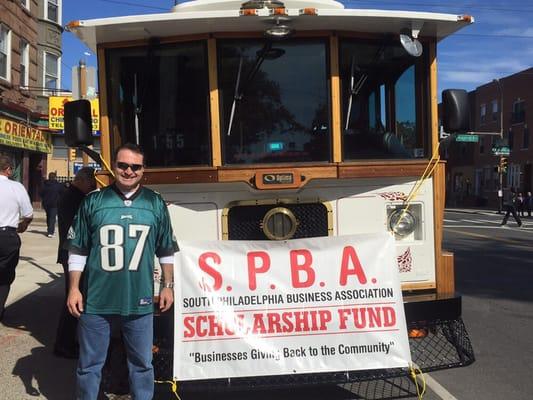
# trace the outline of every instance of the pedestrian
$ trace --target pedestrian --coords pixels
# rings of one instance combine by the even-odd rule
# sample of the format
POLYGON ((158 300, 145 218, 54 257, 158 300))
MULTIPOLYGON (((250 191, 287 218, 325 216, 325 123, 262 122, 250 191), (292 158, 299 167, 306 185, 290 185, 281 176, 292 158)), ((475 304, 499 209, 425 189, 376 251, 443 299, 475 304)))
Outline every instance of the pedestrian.
POLYGON ((44 209, 46 214, 47 230, 47 237, 52 238, 54 234, 57 214, 58 200, 65 188, 62 184, 57 181, 57 174, 54 172, 49 172, 48 179, 44 181, 40 194, 41 196, 42 206, 44 209))
POLYGON ((520 228, 522 223, 517 213, 517 207, 518 201, 516 192, 514 188, 511 188, 505 200, 504 205, 506 208, 506 213, 501 223, 501 227, 502 226, 506 225, 508 219, 511 213, 520 228))
POLYGON ((524 199, 525 207, 527 212, 527 216, 530 217, 531 217, 531 210, 533 207, 533 199, 531 196, 531 192, 527 192, 526 196, 524 199))
POLYGON ((68 266, 67 233, 72 223, 81 202, 86 194, 96 189, 95 169, 88 167, 82 167, 76 174, 71 184, 63 192, 58 201, 58 223, 59 241, 57 262, 61 264, 64 270, 65 284, 65 301, 62 305, 60 317, 57 329, 54 351, 55 356, 67 358, 77 358, 78 354, 78 346, 76 338, 77 334, 77 319, 70 314, 66 305, 66 301, 70 284, 68 266))
POLYGON ((0 155, 0 197, 2 200, 2 205, 0 208, 0 321, 4 318, 5 306, 11 285, 15 278, 15 269, 18 264, 21 244, 20 238, 18 234, 24 232, 32 220, 33 216, 33 209, 27 192, 22 184, 9 179, 13 173, 13 164, 9 156, 4 155, 0 155))
POLYGON ((516 208, 520 216, 524 217, 525 211, 524 197, 522 193, 520 192, 519 192, 516 198, 516 208))
POLYGON ((137 400, 153 399, 154 375, 152 363, 153 323, 154 257, 158 256, 164 277, 159 297, 159 309, 163 312, 169 310, 173 302, 173 272, 174 254, 178 249, 172 231, 168 210, 161 196, 157 193, 140 185, 144 170, 144 154, 136 144, 124 144, 115 153, 113 168, 116 180, 112 185, 89 194, 82 202, 69 233, 69 263, 70 285, 67 305, 71 314, 78 318, 79 359, 76 374, 78 400, 96 400, 101 378, 101 371, 105 361, 112 327, 119 326, 123 335, 128 363, 130 390, 133 398, 137 400), (79 287, 83 270, 83 283, 79 287))

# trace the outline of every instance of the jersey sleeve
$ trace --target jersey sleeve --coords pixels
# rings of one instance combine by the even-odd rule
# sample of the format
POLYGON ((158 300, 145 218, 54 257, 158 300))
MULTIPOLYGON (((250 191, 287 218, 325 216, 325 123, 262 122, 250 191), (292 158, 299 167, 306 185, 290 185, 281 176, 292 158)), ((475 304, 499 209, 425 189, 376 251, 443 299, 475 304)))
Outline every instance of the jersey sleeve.
POLYGON ((70 253, 88 256, 91 247, 89 227, 88 211, 89 207, 89 198, 85 198, 82 202, 67 233, 67 248, 70 253))
POLYGON ((156 257, 164 257, 173 255, 175 252, 180 251, 176 240, 174 236, 169 214, 168 209, 166 205, 160 196, 158 196, 158 205, 159 223, 157 239, 156 257))

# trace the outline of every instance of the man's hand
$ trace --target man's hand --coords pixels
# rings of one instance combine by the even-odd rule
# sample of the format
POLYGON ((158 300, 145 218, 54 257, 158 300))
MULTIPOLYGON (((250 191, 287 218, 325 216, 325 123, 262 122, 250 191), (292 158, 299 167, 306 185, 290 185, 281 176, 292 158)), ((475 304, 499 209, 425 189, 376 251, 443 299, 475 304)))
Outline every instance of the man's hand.
POLYGON ((160 292, 159 301, 159 305, 161 313, 162 312, 169 310, 172 305, 174 300, 173 291, 171 288, 163 288, 160 292))
POLYGON ((28 217, 19 222, 17 229, 17 233, 23 233, 28 227, 32 220, 32 217, 28 217))
POLYGON ((83 296, 79 290, 75 288, 71 288, 68 295, 67 302, 67 306, 70 314, 78 319, 83 311, 83 296))

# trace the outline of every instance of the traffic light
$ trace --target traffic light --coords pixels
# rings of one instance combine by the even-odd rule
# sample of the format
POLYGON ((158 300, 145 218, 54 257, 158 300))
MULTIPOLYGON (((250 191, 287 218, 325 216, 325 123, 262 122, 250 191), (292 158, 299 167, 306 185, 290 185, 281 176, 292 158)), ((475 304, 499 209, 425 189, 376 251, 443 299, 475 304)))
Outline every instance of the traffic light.
POLYGON ((76 148, 69 148, 69 154, 68 152, 69 160, 71 161, 75 161, 77 157, 77 152, 76 148))
POLYGON ((506 157, 501 157, 500 160, 500 168, 502 172, 506 172, 507 171, 508 163, 508 158, 506 157))

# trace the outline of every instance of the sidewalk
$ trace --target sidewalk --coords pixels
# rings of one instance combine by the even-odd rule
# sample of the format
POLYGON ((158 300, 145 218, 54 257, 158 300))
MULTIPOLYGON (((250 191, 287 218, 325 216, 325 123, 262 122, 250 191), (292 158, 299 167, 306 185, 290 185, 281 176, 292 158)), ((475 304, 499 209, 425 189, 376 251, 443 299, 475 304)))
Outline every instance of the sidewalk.
POLYGON ((75 361, 55 357, 52 353, 58 319, 63 302, 64 291, 63 272, 61 265, 56 263, 58 238, 46 238, 46 227, 44 211, 35 210, 34 219, 27 232, 21 235, 22 243, 20 260, 16 272, 16 279, 11 288, 4 319, 0 326, 0 347, 1 351, 0 366, 0 383, 1 391, 0 398, 10 400, 42 399, 69 400, 73 398, 75 361))

